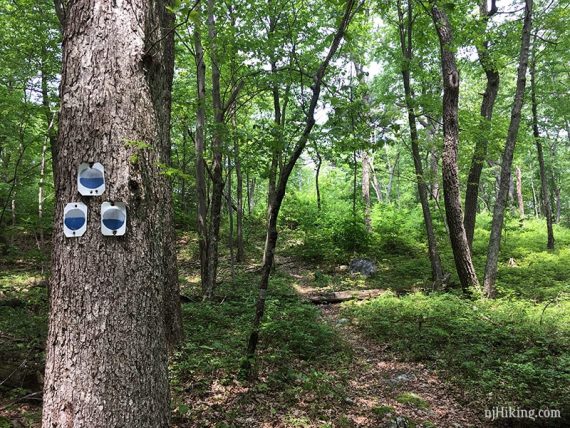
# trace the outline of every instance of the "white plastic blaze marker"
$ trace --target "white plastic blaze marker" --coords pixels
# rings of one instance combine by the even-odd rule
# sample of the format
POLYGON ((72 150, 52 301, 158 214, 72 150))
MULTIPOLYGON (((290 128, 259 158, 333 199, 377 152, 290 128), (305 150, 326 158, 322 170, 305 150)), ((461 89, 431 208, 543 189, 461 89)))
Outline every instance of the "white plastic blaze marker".
POLYGON ((63 224, 64 226, 64 235, 69 238, 82 236, 85 232, 87 227, 87 206, 80 202, 76 202, 72 203, 68 203, 64 208, 63 224))
POLYGON ((98 163, 83 163, 79 166, 77 178, 77 185, 79 193, 83 196, 97 196, 102 194, 105 190, 105 183, 104 168, 102 164, 97 162, 98 163))
POLYGON ((101 231, 104 236, 123 236, 126 232, 127 212, 125 203, 121 202, 104 202, 101 206, 101 231))

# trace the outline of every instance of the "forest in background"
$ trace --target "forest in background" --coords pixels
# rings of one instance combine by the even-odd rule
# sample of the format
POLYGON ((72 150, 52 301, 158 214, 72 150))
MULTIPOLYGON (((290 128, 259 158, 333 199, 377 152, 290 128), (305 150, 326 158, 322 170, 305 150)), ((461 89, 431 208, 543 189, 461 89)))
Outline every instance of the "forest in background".
MULTIPOLYGON (((169 36, 175 41, 170 123, 171 161, 155 165, 172 188, 184 337, 169 360, 172 425, 178 426, 486 426, 484 410, 497 406, 561 410, 561 418, 539 421, 544 426, 564 426, 570 416, 570 202, 569 28, 570 14, 568 1, 459 2, 412 1, 366 2, 312 1, 218 2, 168 1, 167 12, 176 16, 175 23, 146 48, 151 52, 169 36), (371 276, 351 273, 351 260, 372 260, 377 271, 371 276), (347 301, 337 306, 319 304, 338 297, 347 301), (520 79, 526 40, 526 63, 520 79), (379 294, 359 300, 372 290, 379 294)), ((62 58, 62 11, 67 2, 0 0, 0 362, 0 426, 39 426, 47 328, 50 257, 57 202, 52 160, 58 144, 62 58)), ((130 168, 144 167, 155 149, 144 139, 122 141, 130 168)))

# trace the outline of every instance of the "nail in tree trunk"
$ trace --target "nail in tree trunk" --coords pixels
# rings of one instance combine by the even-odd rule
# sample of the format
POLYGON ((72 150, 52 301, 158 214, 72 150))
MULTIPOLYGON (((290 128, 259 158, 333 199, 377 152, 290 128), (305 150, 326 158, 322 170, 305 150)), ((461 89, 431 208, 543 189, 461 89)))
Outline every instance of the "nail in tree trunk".
POLYGON ((424 175, 423 168, 420 155, 417 128, 412 89, 410 79, 410 64, 412 60, 413 53, 412 49, 413 11, 412 0, 408 0, 407 5, 407 13, 404 17, 404 11, 400 0, 398 2, 399 33, 400 45, 403 57, 401 74, 403 79, 406 105, 408 116, 408 122, 410 130, 410 138, 418 191, 425 225, 428 242, 428 249, 432 272, 432 278, 437 284, 441 284, 444 275, 438 250, 436 237, 434 232, 432 218, 428 198, 428 190, 424 175))
MULTIPOLYGON (((465 206, 464 225, 469 246, 472 246, 477 213, 478 197, 481 175, 487 153, 488 143, 494 105, 498 93, 500 80, 499 73, 489 52, 489 41, 486 36, 481 45, 477 45, 477 50, 480 63, 486 75, 486 86, 482 101, 480 112, 480 128, 476 138, 476 142, 468 178, 465 199, 465 206)), ((487 6, 487 0, 481 0, 479 7, 480 15, 482 21, 485 26, 485 34, 488 20, 497 11, 494 1, 490 12, 487 6)))
POLYGON ((496 282, 501 235, 504 218, 504 213, 508 195, 511 178, 511 170, 515 146, 521 118, 521 112, 524 101, 524 95, 526 83, 526 74, 528 66, 533 0, 526 0, 522 33, 515 97, 511 112, 511 117, 505 146, 502 157, 499 187, 495 203, 485 270, 484 289, 485 295, 490 298, 495 297, 496 293, 496 282))
POLYGON ((162 1, 100 2, 76 0, 65 10, 61 102, 54 174, 56 198, 53 244, 49 327, 43 400, 42 427, 104 428, 109 427, 168 427, 170 416, 168 369, 169 343, 174 344, 180 333, 179 300, 175 259, 171 185, 158 166, 170 163, 170 110, 173 67, 173 18, 162 1), (105 168, 106 191, 98 197, 80 197, 76 185, 77 168, 81 162, 100 162, 105 168), (125 236, 102 236, 100 228, 100 210, 102 201, 121 201, 127 205, 127 227, 125 236), (63 232, 63 209, 67 202, 84 202, 88 206, 87 232, 81 238, 65 238, 63 232))
POLYGON ((524 211, 524 204, 522 188, 522 173, 520 167, 516 166, 516 188, 518 205, 519 215, 521 219, 524 219, 525 214, 524 211))
POLYGON ((246 356, 242 368, 245 375, 251 378, 255 354, 259 337, 260 326, 264 313, 270 274, 274 259, 274 254, 278 236, 277 225, 279 211, 286 192, 287 183, 294 166, 304 150, 311 132, 315 124, 314 114, 320 95, 322 82, 328 66, 339 47, 352 16, 356 5, 356 0, 347 0, 345 10, 330 46, 328 53, 313 77, 313 83, 311 87, 312 94, 306 116, 303 132, 297 141, 291 154, 280 173, 274 196, 271 200, 268 212, 268 220, 259 293, 256 305, 256 311, 248 343, 246 356))
POLYGON ((459 279, 464 288, 479 286, 472 260, 463 222, 463 216, 460 198, 460 189, 457 160, 457 154, 459 138, 458 119, 459 81, 459 74, 456 66, 451 25, 445 12, 432 2, 431 12, 440 43, 443 84, 443 120, 444 142, 442 157, 442 171, 445 209, 453 255, 459 279))
MULTIPOLYGON (((539 164, 543 214, 545 215, 547 227, 547 249, 553 249, 555 242, 553 230, 552 212, 549 195, 545 164, 544 159, 543 148, 538 123, 538 108, 536 94, 536 60, 533 46, 533 57, 530 63, 531 91, 531 102, 532 118, 533 134, 535 142, 539 164)), ((536 43, 536 36, 534 39, 534 43, 536 43)))

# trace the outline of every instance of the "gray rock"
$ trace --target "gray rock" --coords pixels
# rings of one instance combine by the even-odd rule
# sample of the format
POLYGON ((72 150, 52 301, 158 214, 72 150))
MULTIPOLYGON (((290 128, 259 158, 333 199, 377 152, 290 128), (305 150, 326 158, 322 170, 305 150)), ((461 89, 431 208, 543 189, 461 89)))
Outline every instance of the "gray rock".
POLYGON ((406 373, 403 373, 398 375, 393 379, 395 383, 401 383, 408 382, 414 379, 414 376, 411 375, 406 373))
POLYGON ((367 277, 374 275, 377 271, 376 264, 372 261, 368 259, 355 259, 350 262, 349 268, 351 273, 359 273, 367 277))

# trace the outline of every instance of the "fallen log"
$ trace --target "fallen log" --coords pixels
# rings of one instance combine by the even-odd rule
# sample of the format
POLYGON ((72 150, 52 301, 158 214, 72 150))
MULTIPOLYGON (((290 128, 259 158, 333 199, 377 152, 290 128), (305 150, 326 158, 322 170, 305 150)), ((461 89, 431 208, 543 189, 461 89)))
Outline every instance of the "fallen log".
POLYGON ((336 304, 351 300, 364 300, 377 297, 384 293, 385 290, 371 289, 372 290, 348 291, 344 291, 316 294, 310 294, 305 296, 309 301, 316 305, 329 304, 336 304))

